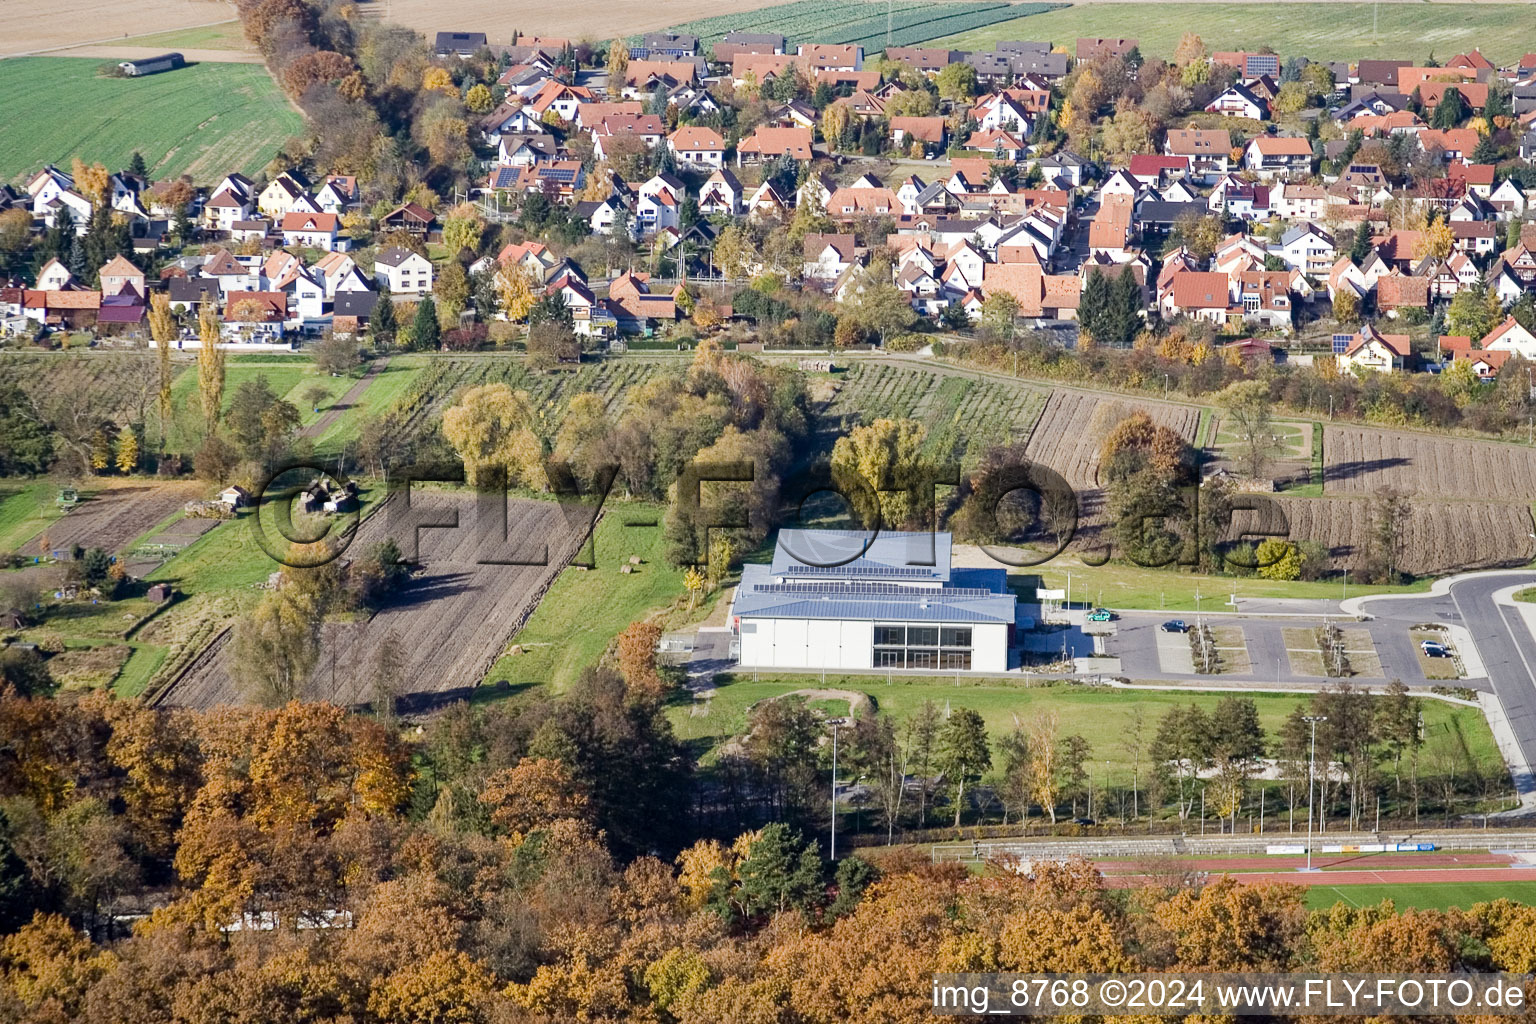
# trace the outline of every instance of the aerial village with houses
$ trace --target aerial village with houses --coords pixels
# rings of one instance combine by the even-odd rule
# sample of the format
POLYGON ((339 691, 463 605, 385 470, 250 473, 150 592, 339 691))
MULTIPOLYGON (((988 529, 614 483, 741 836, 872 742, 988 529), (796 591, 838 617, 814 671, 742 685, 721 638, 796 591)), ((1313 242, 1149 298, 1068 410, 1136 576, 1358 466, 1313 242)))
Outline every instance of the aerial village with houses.
POLYGON ((1134 38, 1002 42, 989 53, 893 46, 869 60, 861 46, 804 44, 772 33, 729 32, 706 50, 695 35, 650 33, 617 52, 536 36, 495 45, 479 32, 440 32, 434 46, 442 70, 487 61, 496 73, 467 132, 466 154, 482 166, 451 208, 422 185, 402 202, 365 194, 354 176, 275 166, 265 181, 232 173, 217 181, 154 180, 135 170, 39 168, 23 186, 0 190, 0 208, 28 213, 36 268, 12 277, 0 297, 4 334, 45 344, 78 331, 107 346, 144 338, 152 294, 165 292, 182 327, 172 345, 196 349, 199 308, 217 306, 225 345, 294 347, 329 332, 365 337, 381 294, 407 305, 432 294, 460 348, 517 339, 503 324, 525 319, 533 301, 559 305, 588 350, 635 336, 665 338, 704 304, 703 330, 756 325, 766 304, 734 298, 769 281, 823 301, 790 343, 822 347, 887 343, 924 319, 923 332, 970 331, 989 304, 1067 344, 1123 345, 1179 321, 1250 358, 1335 358, 1339 370, 1432 371, 1464 359, 1486 380, 1514 353, 1536 358, 1536 228, 1525 221, 1536 174, 1536 53, 1499 68, 1475 50, 1445 58, 1312 63, 1304 55, 1211 51, 1191 33, 1173 55, 1142 54, 1134 38), (884 302, 888 284, 902 294, 911 315, 847 317, 839 311, 884 302), (84 245, 105 212, 123 245, 84 245))
POLYGON ((933 972, 966 960, 1006 971, 1433 971, 1512 984, 1536 963, 1536 271, 1536 51, 1536 4, 1314 3, 750 0, 538 6, 343 0, 236 0, 231 21, 88 47, 89 57, 0 53, 0 81, 28 91, 1 120, 0 256, 0 1021, 546 1024, 550 1022, 912 1024, 941 1018, 933 972))

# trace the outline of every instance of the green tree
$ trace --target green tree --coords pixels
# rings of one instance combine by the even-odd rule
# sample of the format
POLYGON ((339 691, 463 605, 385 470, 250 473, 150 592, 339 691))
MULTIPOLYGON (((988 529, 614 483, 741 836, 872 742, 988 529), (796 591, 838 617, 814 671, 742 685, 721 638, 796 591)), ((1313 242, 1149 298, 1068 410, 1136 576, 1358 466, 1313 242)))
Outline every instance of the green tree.
POLYGON ((718 910, 737 911, 741 918, 751 919, 791 909, 808 909, 818 902, 823 893, 823 877, 821 860, 816 842, 805 840, 798 831, 785 824, 776 822, 765 826, 748 848, 747 856, 738 869, 739 880, 733 893, 711 900, 718 910))
POLYGON ((972 709, 958 709, 953 711, 939 734, 937 766, 954 789, 955 827, 959 827, 964 804, 963 800, 966 784, 980 778, 991 766, 991 756, 985 724, 980 714, 972 709))
POLYGON ((380 293, 368 325, 370 337, 379 348, 386 350, 394 343, 397 327, 395 306, 389 293, 386 289, 380 293))
POLYGON ((970 100, 976 96, 977 88, 977 78, 974 66, 963 62, 958 62, 947 66, 938 73, 935 80, 941 98, 958 103, 970 100))
POLYGON ((1435 109, 1431 122, 1432 129, 1448 129, 1457 127, 1469 116, 1470 110, 1464 97, 1458 88, 1452 86, 1445 89, 1435 109))
POLYGON ((1217 402, 1227 414, 1227 426, 1239 437, 1239 451, 1245 473, 1254 480, 1260 478, 1276 448, 1272 412, 1273 406, 1267 382, 1260 380, 1234 381, 1216 396, 1217 402))
POLYGON ((412 326, 411 344, 414 349, 429 351, 441 348, 441 332, 435 304, 431 296, 427 295, 422 297, 418 304, 412 326))

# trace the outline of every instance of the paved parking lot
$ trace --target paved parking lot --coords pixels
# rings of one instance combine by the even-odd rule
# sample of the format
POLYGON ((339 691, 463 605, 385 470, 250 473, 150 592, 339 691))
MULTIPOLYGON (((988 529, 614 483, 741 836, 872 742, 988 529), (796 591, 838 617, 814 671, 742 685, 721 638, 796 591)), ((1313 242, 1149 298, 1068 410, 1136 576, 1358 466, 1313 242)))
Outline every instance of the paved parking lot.
MULTIPOLYGON (((1115 635, 1106 640, 1107 653, 1120 659, 1121 674, 1133 680, 1177 679, 1274 684, 1318 684, 1323 676, 1295 671, 1288 649, 1285 630, 1311 630, 1324 622, 1323 617, 1251 617, 1228 615, 1205 615, 1201 621, 1212 627, 1238 627, 1243 634, 1251 667, 1248 672, 1217 676, 1195 674, 1187 635, 1162 633, 1159 626, 1169 618, 1166 612, 1123 612, 1115 635)), ((1368 638, 1380 663, 1379 672, 1351 677, 1352 683, 1379 687, 1396 678, 1410 686, 1447 685, 1446 681, 1426 679, 1406 621, 1381 619, 1362 623, 1336 616, 1334 620, 1353 634, 1358 630, 1361 638, 1349 646, 1359 651, 1358 664, 1371 665, 1362 640, 1368 638)), ((1462 679, 1449 684, 1477 689, 1491 689, 1486 679, 1462 679)), ((1185 619, 1194 626, 1195 617, 1185 619)))

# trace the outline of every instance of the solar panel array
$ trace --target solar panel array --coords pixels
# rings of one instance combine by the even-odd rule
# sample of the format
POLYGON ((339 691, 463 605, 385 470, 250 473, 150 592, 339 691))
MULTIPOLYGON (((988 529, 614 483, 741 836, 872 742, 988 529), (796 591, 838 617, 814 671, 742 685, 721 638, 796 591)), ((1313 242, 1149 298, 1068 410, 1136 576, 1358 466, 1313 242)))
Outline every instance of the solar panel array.
POLYGON ((757 584, 751 587, 752 592, 769 594, 818 595, 846 597, 877 595, 905 596, 915 599, 943 599, 999 596, 992 591, 982 588, 916 588, 890 583, 849 582, 838 583, 757 584))
MULTIPOLYGON (((885 576, 897 578, 916 579, 931 578, 935 571, 933 567, 903 567, 872 565, 859 565, 856 571, 862 575, 885 576)), ((853 562, 833 566, 825 566, 794 564, 785 567, 784 572, 788 575, 805 575, 809 576, 826 575, 847 575, 853 562)))

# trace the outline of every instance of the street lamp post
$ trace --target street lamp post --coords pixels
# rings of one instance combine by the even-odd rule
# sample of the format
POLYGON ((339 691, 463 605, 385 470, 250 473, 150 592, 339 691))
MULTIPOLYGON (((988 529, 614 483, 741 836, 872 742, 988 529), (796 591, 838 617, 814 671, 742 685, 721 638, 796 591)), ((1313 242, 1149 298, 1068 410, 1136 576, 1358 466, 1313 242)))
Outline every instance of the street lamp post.
POLYGON ((1315 748, 1316 728, 1318 723, 1327 721, 1326 716, 1316 715, 1304 715, 1301 719, 1310 725, 1310 744, 1308 778, 1309 785, 1308 798, 1308 829, 1306 871, 1312 871, 1313 823, 1313 785, 1315 758, 1315 748))

